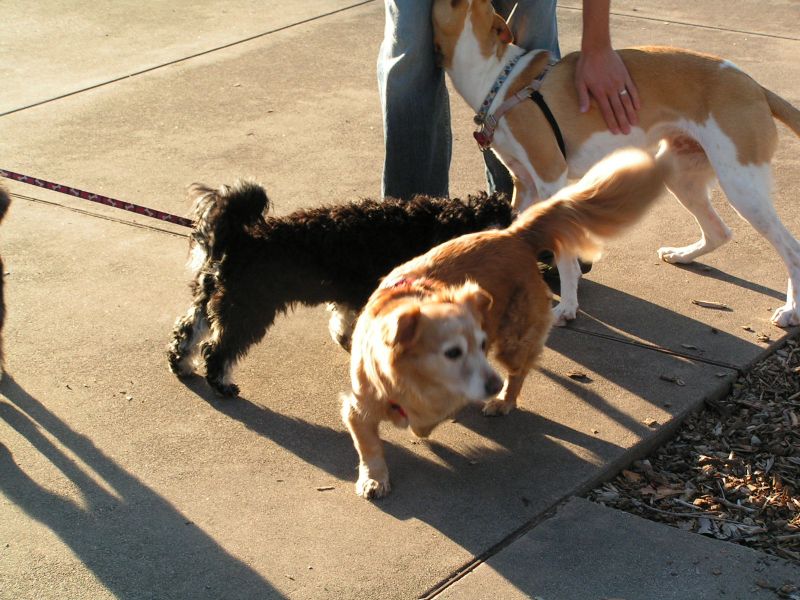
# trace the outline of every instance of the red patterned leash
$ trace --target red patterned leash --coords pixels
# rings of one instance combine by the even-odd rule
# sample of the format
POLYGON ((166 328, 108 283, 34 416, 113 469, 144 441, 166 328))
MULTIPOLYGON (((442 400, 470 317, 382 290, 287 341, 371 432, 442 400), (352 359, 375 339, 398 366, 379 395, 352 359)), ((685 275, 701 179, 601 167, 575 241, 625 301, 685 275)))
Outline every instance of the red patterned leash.
POLYGON ((32 185, 84 199, 160 220, 191 228, 194 224, 192 220, 168 213, 135 204, 88 192, 76 188, 65 186, 55 183, 9 171, 0 169, 0 176, 20 182, 32 185))

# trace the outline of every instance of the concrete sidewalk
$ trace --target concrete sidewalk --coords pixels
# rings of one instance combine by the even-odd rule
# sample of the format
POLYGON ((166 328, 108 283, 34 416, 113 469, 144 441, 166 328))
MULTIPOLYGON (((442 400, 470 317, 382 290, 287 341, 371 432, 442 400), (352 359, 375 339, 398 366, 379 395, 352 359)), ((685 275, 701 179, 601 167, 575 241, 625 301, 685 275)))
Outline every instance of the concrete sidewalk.
MULTIPOLYGON (((394 491, 385 501, 369 503, 354 496, 356 454, 338 415, 338 393, 348 388, 348 356, 328 339, 324 309, 301 309, 281 319, 236 371, 243 398, 228 403, 217 400, 199 377, 182 384, 167 371, 164 351, 174 320, 188 306, 186 230, 14 182, 15 197, 0 240, 6 270, 8 316, 5 338, 9 376, 0 386, 0 598, 341 598, 484 597, 601 598, 770 598, 783 583, 800 583, 800 568, 742 548, 657 525, 573 498, 669 436, 684 415, 727 388, 736 375, 787 334, 768 323, 786 289, 784 268, 773 249, 720 201, 720 212, 737 235, 734 241, 690 268, 659 263, 656 248, 697 239, 695 221, 666 196, 637 228, 612 244, 581 286, 582 315, 571 327, 554 331, 540 369, 526 384, 518 411, 504 419, 484 419, 474 410, 437 429, 430 444, 416 441, 406 431, 385 430, 394 491), (691 304, 697 298, 727 303, 732 312, 711 311, 691 304), (677 376, 687 384, 679 387, 659 376, 677 376), (568 377, 574 369, 589 375, 583 382, 568 377)), ((0 167, 182 215, 189 209, 182 192, 194 180, 216 185, 249 175, 264 183, 278 212, 379 194, 382 142, 374 62, 383 29, 383 2, 316 0, 292 5, 239 0, 234 2, 175 2, 147 10, 128 3, 67 9, 62 3, 30 3, 7 9, 0 59, 5 92, 0 97, 0 167)), ((672 44, 723 55, 796 105, 800 105, 799 7, 795 1, 618 1, 612 21, 615 45, 672 44)), ((480 190, 483 169, 471 135, 471 113, 453 94, 453 194, 480 190)), ((800 236, 796 179, 800 169, 800 142, 783 127, 776 163, 776 208, 789 229, 800 236)), ((579 46, 580 1, 558 4, 563 51, 579 46)))

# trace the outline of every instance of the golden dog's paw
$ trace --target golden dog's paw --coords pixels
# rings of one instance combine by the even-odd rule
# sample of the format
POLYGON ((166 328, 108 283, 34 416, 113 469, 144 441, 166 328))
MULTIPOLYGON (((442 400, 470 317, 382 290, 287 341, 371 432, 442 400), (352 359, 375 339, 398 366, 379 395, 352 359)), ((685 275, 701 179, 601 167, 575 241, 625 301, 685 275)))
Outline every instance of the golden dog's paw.
POLYGON ((366 477, 358 480, 356 484, 356 494, 366 499, 375 499, 384 497, 390 493, 391 489, 388 479, 384 481, 380 481, 366 477))
POLYGON ((486 402, 482 410, 484 416, 503 416, 508 414, 515 406, 515 404, 511 402, 507 402, 504 400, 495 398, 486 402))

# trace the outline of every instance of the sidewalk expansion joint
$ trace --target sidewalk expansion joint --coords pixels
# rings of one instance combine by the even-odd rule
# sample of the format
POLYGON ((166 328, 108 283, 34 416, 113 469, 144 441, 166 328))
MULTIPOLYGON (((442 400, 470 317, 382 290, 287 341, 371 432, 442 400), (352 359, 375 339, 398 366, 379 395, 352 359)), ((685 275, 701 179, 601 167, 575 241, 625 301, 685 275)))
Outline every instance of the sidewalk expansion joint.
POLYGON ((528 533, 544 521, 553 517, 558 511, 574 494, 570 493, 555 502, 540 514, 520 526, 498 542, 454 571, 447 577, 426 591, 417 598, 420 600, 432 600, 451 586, 469 574, 492 557, 528 533))
POLYGON ((0 118, 19 112, 106 86, 134 77, 152 72, 157 70, 239 45, 273 34, 318 20, 375 2, 377 0, 362 0, 353 4, 318 15, 314 16, 264 32, 212 48, 143 69, 102 82, 53 97, 0 113, 0 118))
MULTIPOLYGON (((623 12, 617 12, 611 11, 611 16, 640 20, 656 22, 664 24, 669 24, 728 33, 790 41, 800 41, 800 37, 785 35, 743 30, 729 28, 720 26, 708 25, 693 22, 683 21, 678 21, 667 18, 663 18, 639 15, 623 12)), ((564 10, 570 10, 576 12, 582 12, 583 9, 578 7, 564 6, 559 5, 558 8, 564 10)))
POLYGON ((170 235, 183 238, 188 238, 189 234, 182 233, 134 221, 117 218, 58 203, 49 201, 42 199, 12 192, 9 195, 14 198, 59 208, 87 216, 105 220, 120 224, 170 235))

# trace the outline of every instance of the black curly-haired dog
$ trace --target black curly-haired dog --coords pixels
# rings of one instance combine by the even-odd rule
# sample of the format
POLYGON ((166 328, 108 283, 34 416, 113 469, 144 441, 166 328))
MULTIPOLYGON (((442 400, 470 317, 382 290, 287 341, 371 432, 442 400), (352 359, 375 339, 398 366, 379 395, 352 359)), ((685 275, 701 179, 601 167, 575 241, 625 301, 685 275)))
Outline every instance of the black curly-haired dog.
POLYGON ((381 202, 366 200, 342 205, 300 210, 283 217, 264 217, 270 203, 264 190, 256 184, 242 181, 216 190, 197 183, 189 188, 195 226, 190 240, 193 301, 186 314, 177 320, 168 352, 169 367, 178 377, 192 373, 199 354, 205 364, 206 380, 220 395, 238 395, 238 387, 230 381, 230 370, 237 360, 243 357, 251 345, 262 339, 278 314, 296 305, 336 304, 330 325, 333 338, 346 348, 357 314, 381 279, 389 270, 445 241, 466 233, 510 225, 514 214, 505 196, 481 194, 464 200, 417 197, 409 201, 388 200, 381 202))

